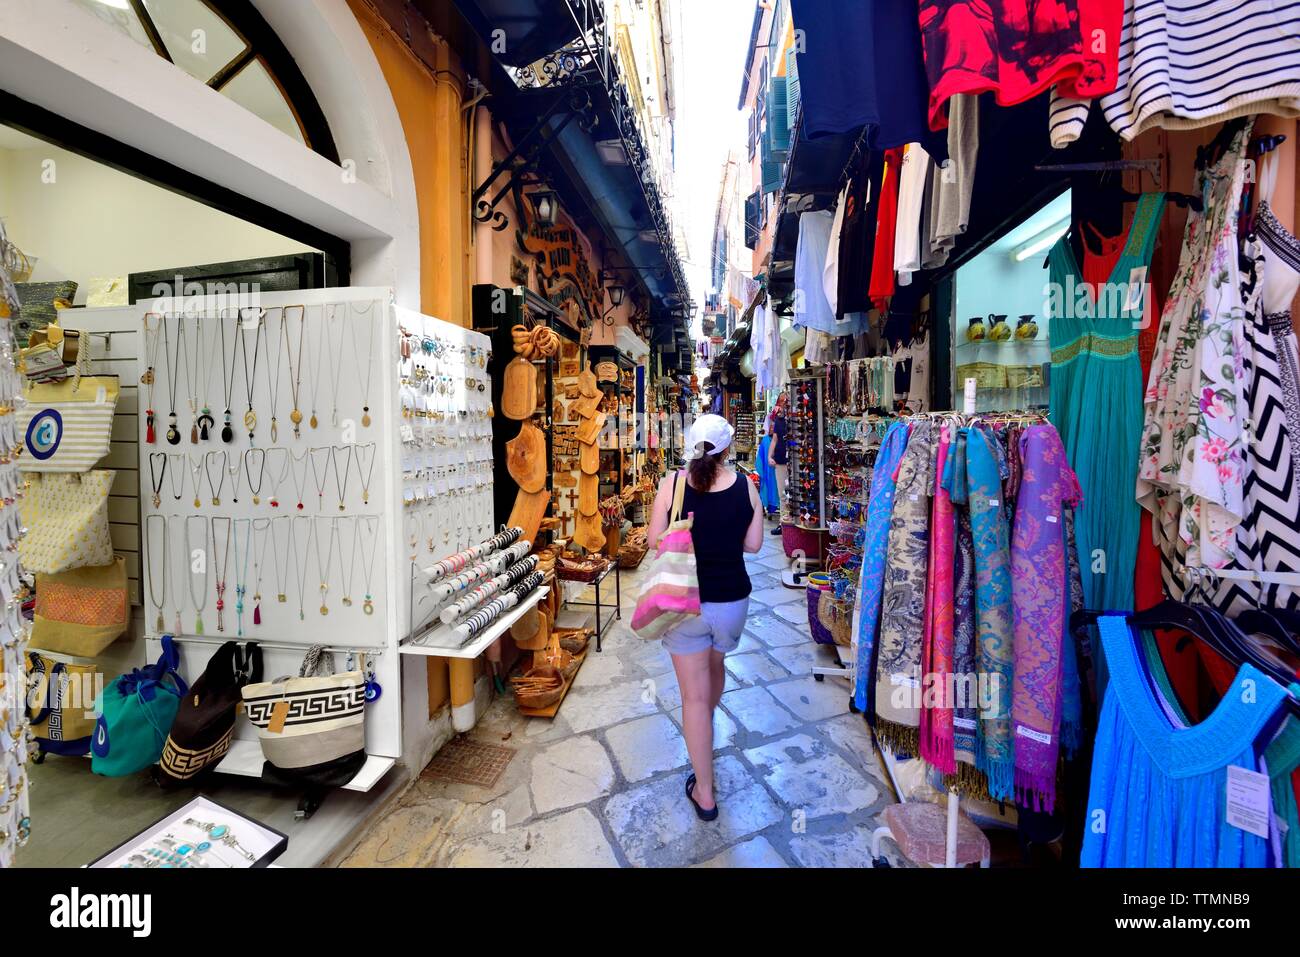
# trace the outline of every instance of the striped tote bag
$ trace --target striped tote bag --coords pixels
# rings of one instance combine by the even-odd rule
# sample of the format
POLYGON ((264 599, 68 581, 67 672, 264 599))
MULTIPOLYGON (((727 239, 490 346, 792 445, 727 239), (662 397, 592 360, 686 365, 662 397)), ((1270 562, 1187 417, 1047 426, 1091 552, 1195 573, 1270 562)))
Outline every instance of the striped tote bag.
POLYGON ((685 473, 679 473, 674 479, 674 492, 669 525, 658 546, 657 553, 648 571, 648 581, 637 603, 632 620, 632 630, 644 639, 657 639, 682 622, 701 613, 697 572, 692 536, 693 514, 682 518, 685 483, 685 473))
POLYGON ((119 392, 118 376, 83 376, 50 383, 34 383, 24 393, 26 404, 17 411, 17 426, 25 446, 21 466, 24 471, 54 473, 80 473, 90 471, 109 451, 114 414, 119 392))

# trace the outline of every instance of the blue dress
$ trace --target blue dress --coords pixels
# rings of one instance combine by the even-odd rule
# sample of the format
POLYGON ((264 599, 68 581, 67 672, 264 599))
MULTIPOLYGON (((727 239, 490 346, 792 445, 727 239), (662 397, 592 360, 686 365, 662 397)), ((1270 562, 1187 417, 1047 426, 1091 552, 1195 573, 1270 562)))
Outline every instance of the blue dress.
POLYGON ((760 442, 756 463, 760 481, 759 486, 760 499, 765 511, 770 514, 778 511, 780 506, 779 495, 777 487, 777 479, 775 470, 769 461, 769 450, 774 438, 770 435, 764 435, 760 442))
POLYGON ((1082 867, 1267 867, 1269 841, 1226 822, 1226 768, 1232 764, 1258 772, 1255 743, 1274 718, 1288 692, 1250 664, 1242 665, 1233 685, 1210 716, 1198 725, 1176 730, 1153 693, 1125 618, 1117 616, 1102 617, 1099 628, 1110 673, 1096 738, 1081 861, 1082 867))

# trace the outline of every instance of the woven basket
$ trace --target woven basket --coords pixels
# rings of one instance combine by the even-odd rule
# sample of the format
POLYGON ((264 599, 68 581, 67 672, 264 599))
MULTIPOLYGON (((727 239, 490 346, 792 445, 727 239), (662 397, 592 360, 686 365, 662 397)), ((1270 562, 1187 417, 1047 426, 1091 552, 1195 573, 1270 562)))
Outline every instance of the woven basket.
POLYGON ((841 646, 849 646, 852 642, 852 626, 853 601, 837 600, 832 591, 824 591, 819 594, 816 616, 824 632, 831 637, 830 643, 841 646))
POLYGON ((534 693, 522 694, 516 691, 516 702, 519 707, 534 709, 546 708, 560 700, 564 692, 565 686, 564 678, 559 669, 550 666, 528 670, 524 678, 549 677, 554 680, 554 687, 545 691, 534 693))
POLYGON ((822 622, 820 607, 822 596, 828 593, 815 585, 808 585, 806 591, 809 627, 811 636, 816 643, 829 645, 835 643, 834 637, 822 622))

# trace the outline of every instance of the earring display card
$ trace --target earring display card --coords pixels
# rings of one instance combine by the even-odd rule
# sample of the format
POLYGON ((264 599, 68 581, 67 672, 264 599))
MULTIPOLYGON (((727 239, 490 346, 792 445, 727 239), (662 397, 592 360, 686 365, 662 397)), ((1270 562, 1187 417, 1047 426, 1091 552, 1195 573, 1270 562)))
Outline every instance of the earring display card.
POLYGON ((201 795, 155 823, 131 839, 90 864, 90 868, 169 868, 190 869, 265 868, 288 848, 288 839, 286 835, 201 795))

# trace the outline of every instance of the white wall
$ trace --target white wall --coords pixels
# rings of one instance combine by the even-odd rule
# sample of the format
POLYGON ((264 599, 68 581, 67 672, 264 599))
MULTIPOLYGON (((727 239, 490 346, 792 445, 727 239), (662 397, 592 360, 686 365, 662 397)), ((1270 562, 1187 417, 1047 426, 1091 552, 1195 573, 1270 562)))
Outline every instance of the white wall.
POLYGON ((0 217, 4 217, 10 239, 29 256, 38 259, 32 281, 73 280, 79 283, 75 304, 84 304, 91 278, 126 277, 128 273, 299 253, 311 248, 63 149, 44 144, 28 149, 0 149, 0 217))

